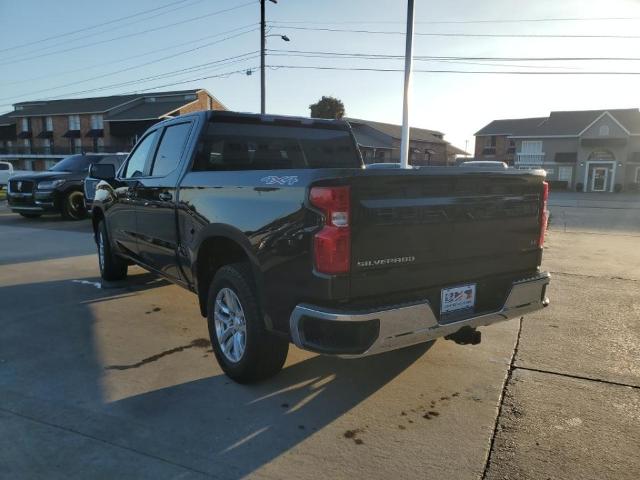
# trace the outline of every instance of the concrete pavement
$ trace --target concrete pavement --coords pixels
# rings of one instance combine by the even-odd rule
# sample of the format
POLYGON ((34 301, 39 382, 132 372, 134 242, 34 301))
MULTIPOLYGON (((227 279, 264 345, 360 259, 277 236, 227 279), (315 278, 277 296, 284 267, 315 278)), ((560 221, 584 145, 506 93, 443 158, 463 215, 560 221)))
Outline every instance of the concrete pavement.
POLYGON ((481 346, 461 346, 445 341, 361 360, 343 360, 311 354, 292 347, 284 371, 272 380, 251 386, 239 386, 223 376, 212 354, 205 325, 192 294, 133 267, 128 281, 100 288, 89 222, 70 223, 54 220, 27 222, 0 211, 0 327, 0 475, 9 478, 440 478, 630 478, 639 471, 639 459, 632 454, 638 439, 638 317, 637 272, 640 261, 634 224, 640 212, 608 211, 604 215, 566 206, 567 231, 552 224, 545 259, 546 267, 554 272, 551 307, 520 322, 512 321, 485 328, 481 346))

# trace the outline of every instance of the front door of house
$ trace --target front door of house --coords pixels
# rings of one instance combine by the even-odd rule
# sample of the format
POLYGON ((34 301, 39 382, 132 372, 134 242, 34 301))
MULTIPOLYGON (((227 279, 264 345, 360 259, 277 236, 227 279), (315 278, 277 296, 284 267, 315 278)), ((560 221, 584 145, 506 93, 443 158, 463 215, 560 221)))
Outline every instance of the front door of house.
POLYGON ((605 192, 607 188, 608 174, 608 168, 604 167, 594 167, 593 172, 591 190, 595 192, 605 192))

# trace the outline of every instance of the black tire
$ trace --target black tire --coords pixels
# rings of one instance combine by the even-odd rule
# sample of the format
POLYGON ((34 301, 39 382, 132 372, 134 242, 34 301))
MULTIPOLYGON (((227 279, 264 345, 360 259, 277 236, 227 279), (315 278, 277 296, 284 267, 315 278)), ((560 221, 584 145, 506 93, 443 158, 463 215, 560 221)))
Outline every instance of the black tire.
POLYGON ((81 220, 87 217, 87 211, 83 193, 77 190, 69 192, 64 196, 62 206, 62 215, 65 219, 72 220, 81 220))
POLYGON ((252 272, 250 265, 246 263, 238 263, 221 267, 217 272, 209 288, 207 303, 208 309, 208 324, 211 342, 215 355, 222 369, 230 378, 239 383, 247 383, 256 382, 273 376, 281 370, 287 356, 289 345, 288 339, 274 334, 266 330, 264 323, 262 310, 259 303, 252 272), (234 293, 239 302, 244 319, 244 351, 237 361, 231 360, 223 350, 216 331, 216 298, 222 289, 229 289, 234 293))
POLYGON ((96 235, 96 240, 98 252, 98 258, 101 278, 106 281, 116 281, 125 279, 127 275, 128 266, 126 261, 113 253, 109 240, 104 219, 99 223, 96 235))
POLYGON ((42 216, 42 214, 38 213, 18 213, 25 218, 32 219, 38 218, 42 216))

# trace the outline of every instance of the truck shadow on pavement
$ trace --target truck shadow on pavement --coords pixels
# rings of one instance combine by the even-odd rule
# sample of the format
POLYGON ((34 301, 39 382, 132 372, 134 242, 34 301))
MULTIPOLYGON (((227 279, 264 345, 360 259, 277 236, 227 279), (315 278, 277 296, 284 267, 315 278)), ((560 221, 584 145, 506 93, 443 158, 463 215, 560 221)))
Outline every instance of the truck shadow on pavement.
MULTIPOLYGON (((241 478, 271 462, 341 417, 389 383, 419 359, 432 345, 426 344, 363 359, 347 360, 324 356, 309 356, 289 365, 276 377, 255 385, 239 385, 220 374, 139 394, 109 403, 103 387, 106 367, 97 351, 110 347, 97 337, 92 305, 167 284, 152 274, 133 275, 125 287, 96 288, 94 278, 86 278, 77 283, 67 280, 0 287, 0 303, 6 306, 0 316, 3 333, 0 339, 0 390, 19 400, 0 400, 0 407, 16 414, 36 418, 45 423, 80 432, 112 443, 169 459, 194 470, 226 478, 241 478), (41 402, 42 407, 29 412, 28 402, 19 401, 20 396, 41 402), (77 409, 76 413, 58 415, 60 408, 77 409), (105 427, 100 431, 94 430, 98 416, 105 427)), ((335 442, 343 442, 339 449, 367 449, 366 433, 375 417, 346 424, 336 434, 335 442)), ((42 465, 55 464, 55 456, 65 456, 67 464, 83 464, 81 455, 61 441, 50 459, 42 458, 42 465)), ((125 372, 111 371, 111 382, 125 381, 117 375, 129 375, 128 382, 150 375, 149 364, 141 362, 125 372)), ((208 357, 196 356, 204 362, 216 362, 207 339, 197 339, 176 354, 188 348, 199 350, 208 357)), ((38 444, 26 443, 16 455, 22 458, 4 458, 12 463, 24 461, 35 454, 28 445, 38 444)), ((156 363, 151 375, 163 377, 164 363, 156 363)), ((191 370, 176 374, 178 378, 194 378, 191 370)), ((171 357, 161 360, 170 365, 171 357)), ((24 431, 25 438, 29 438, 31 431, 24 431)), ((144 321, 133 317, 130 322, 144 321)))
MULTIPOLYGON (((224 478, 241 478, 274 460, 348 412, 394 379, 421 357, 431 347, 430 343, 367 358, 350 360, 318 355, 288 366, 274 378, 255 385, 238 385, 223 375, 216 376, 169 387, 117 401, 109 405, 109 412, 152 427, 154 431, 178 449, 184 449, 199 458, 196 462, 200 470, 224 478)), ((347 426, 336 434, 335 442, 343 442, 341 449, 355 449, 354 454, 364 454, 367 448, 366 433, 376 418, 369 418, 347 426)), ((387 413, 400 415, 400 411, 387 413)))

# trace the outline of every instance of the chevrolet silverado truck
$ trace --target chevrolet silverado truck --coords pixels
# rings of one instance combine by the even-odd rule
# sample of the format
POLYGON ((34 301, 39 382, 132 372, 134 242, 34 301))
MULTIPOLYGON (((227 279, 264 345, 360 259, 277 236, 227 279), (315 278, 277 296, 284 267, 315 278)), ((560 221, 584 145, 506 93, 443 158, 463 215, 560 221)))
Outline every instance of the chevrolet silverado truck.
POLYGON ((101 275, 106 282, 125 279, 130 264, 137 264, 195 293, 208 326, 215 355, 225 373, 238 382, 258 381, 281 370, 291 341, 301 349, 356 358, 447 337, 469 344, 480 340, 476 327, 522 316, 546 306, 549 274, 540 270, 546 223, 547 184, 544 171, 466 167, 432 167, 408 169, 365 169, 349 124, 342 121, 208 111, 179 116, 154 125, 141 138, 117 173, 112 165, 92 165, 90 176, 101 179, 96 189, 92 216, 101 275))

